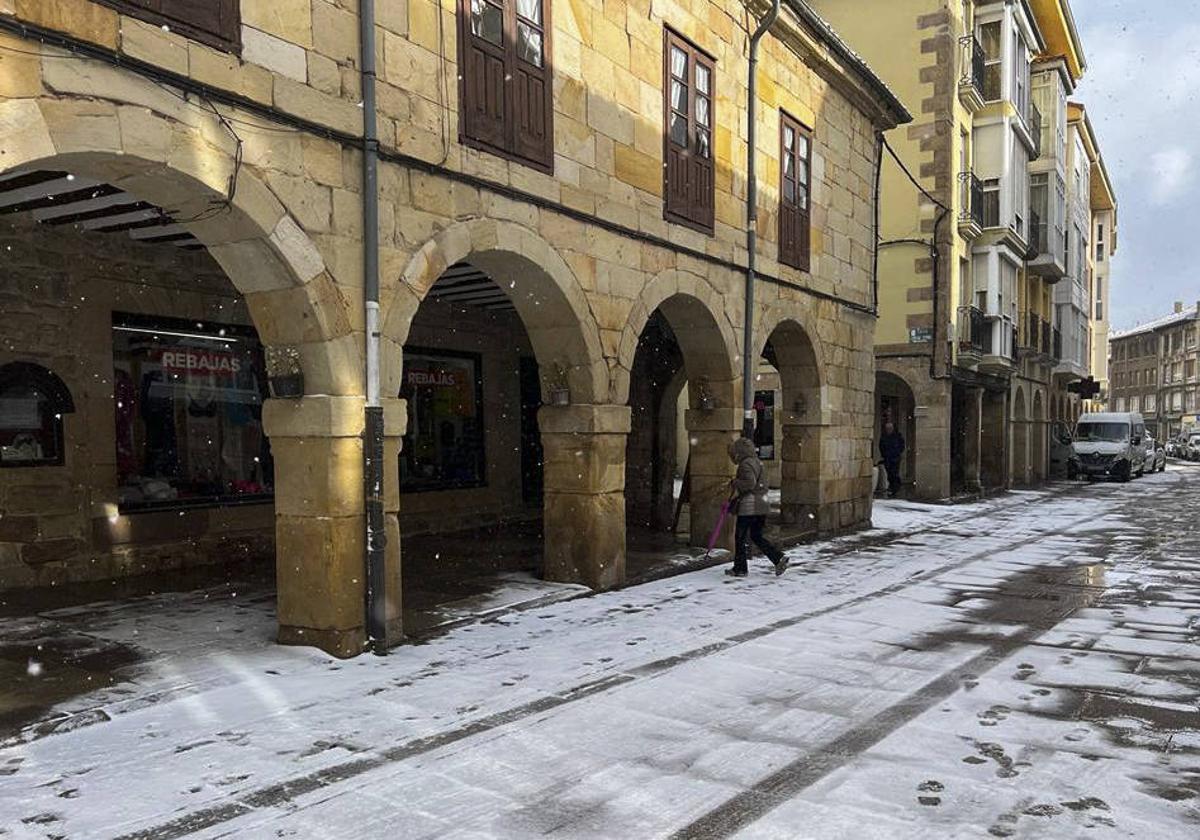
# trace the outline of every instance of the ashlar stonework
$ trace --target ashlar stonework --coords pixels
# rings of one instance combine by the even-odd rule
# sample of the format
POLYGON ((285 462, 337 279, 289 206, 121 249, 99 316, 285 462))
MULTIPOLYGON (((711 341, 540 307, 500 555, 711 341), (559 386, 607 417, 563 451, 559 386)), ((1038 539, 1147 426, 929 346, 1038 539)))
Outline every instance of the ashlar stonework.
MULTIPOLYGON (((689 437, 693 542, 705 541, 732 472, 725 445, 741 430, 745 267, 746 49, 754 17, 734 0, 692 3, 559 1, 552 4, 554 162, 549 173, 459 143, 454 2, 380 3, 380 253, 386 458, 397 463, 408 414, 401 392, 405 348, 438 280, 456 264, 476 267, 507 294, 524 335, 511 342, 546 371, 562 368, 570 404, 554 404, 546 381, 537 418, 544 455, 544 575, 606 589, 624 582, 626 439, 631 427, 630 378, 639 337, 658 312, 679 342, 688 381, 705 383, 705 401, 694 387, 684 422, 689 437), (665 221, 663 211, 663 32, 669 25, 715 58, 715 225, 709 233, 665 221)), ((276 463, 274 505, 251 514, 214 514, 208 533, 241 528, 255 516, 273 516, 281 640, 350 655, 363 649, 363 491, 364 321, 360 87, 355 4, 320 0, 242 0, 241 55, 225 53, 88 1, 16 2, 0 18, 18 20, 102 49, 93 59, 0 29, 0 174, 51 169, 104 183, 172 213, 207 249, 205 271, 225 274, 230 310, 255 327, 264 346, 296 348, 304 374, 303 398, 268 401, 262 415, 276 463), (176 87, 117 64, 123 56, 176 75, 176 87), (209 85, 210 98, 185 91, 191 84, 209 85)), ((775 357, 784 401, 781 479, 785 520, 813 520, 826 533, 869 521, 874 380, 874 184, 879 132, 908 117, 863 65, 787 5, 763 45, 758 105, 759 281, 755 291, 753 353, 775 357), (813 130, 811 271, 799 272, 777 262, 778 142, 781 109, 813 130)), ((108 429, 67 421, 68 465, 0 471, 0 589, 124 574, 117 550, 96 536, 113 511, 108 429), (20 500, 41 485, 56 487, 39 510, 23 510, 20 500)), ((92 370, 54 361, 103 349, 113 304, 94 298, 68 312, 53 310, 0 326, 0 362, 29 358, 53 364, 77 395, 92 370), (57 347, 33 339, 40 328, 60 331, 57 347)), ((399 637, 404 501, 393 469, 385 487, 389 634, 399 637)), ((30 255, 41 277, 55 275, 53 247, 30 255)), ((0 296, 20 288, 13 266, 5 265, 0 296)), ((160 539, 145 562, 171 563, 160 539)), ((430 509, 415 502, 414 523, 430 509)), ((117 513, 121 528, 139 518, 117 513)))

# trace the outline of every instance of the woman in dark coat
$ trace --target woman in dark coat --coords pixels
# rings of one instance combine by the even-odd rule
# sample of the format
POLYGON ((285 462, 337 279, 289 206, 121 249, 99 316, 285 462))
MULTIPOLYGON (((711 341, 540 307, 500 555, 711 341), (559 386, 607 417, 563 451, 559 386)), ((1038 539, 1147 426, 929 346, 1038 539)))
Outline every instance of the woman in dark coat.
POLYGON ((758 546, 774 564, 777 576, 788 567, 788 560, 781 551, 763 536, 766 515, 771 511, 767 499, 768 486, 764 466, 758 457, 755 445, 749 438, 741 437, 730 444, 729 455, 737 468, 731 487, 736 499, 732 509, 736 514, 735 543, 735 557, 733 567, 725 573, 739 578, 748 575, 748 560, 751 542, 758 546))

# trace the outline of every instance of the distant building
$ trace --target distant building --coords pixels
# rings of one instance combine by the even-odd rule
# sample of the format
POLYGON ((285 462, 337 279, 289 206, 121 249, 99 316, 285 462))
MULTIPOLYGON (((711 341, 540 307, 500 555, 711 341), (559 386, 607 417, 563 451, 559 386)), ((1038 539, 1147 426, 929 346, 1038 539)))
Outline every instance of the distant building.
POLYGON ((1160 439, 1172 437, 1200 425, 1200 301, 1192 308, 1185 309, 1183 302, 1176 302, 1171 314, 1127 331, 1114 334, 1110 341, 1110 409, 1116 411, 1137 411, 1143 414, 1148 429, 1160 439))

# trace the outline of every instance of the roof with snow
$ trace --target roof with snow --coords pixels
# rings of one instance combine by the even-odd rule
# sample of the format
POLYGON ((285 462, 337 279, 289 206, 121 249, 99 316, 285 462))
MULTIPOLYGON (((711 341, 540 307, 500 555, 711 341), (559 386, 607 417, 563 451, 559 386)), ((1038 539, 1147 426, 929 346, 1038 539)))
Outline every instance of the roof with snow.
POLYGON ((1179 312, 1175 312, 1124 331, 1111 333, 1110 340, 1116 340, 1155 331, 1176 325, 1191 320, 1200 320, 1200 303, 1195 307, 1179 312))

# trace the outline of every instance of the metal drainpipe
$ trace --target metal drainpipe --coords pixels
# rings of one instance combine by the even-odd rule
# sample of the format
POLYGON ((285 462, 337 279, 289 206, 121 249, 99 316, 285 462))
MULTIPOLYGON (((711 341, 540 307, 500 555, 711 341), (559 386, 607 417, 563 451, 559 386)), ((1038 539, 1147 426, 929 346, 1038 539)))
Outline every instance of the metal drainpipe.
POLYGON ((376 107, 375 0, 360 0, 360 55, 363 119, 363 236, 366 379, 366 398, 364 436, 364 486, 366 521, 365 577, 366 581, 365 625, 368 642, 377 653, 382 653, 387 643, 386 610, 386 537, 383 506, 383 455, 384 421, 380 390, 379 269, 377 166, 379 150, 376 107))
POLYGON ((754 378, 756 370, 756 361, 753 350, 754 294, 756 267, 757 182, 756 177, 756 82, 759 42, 778 17, 780 10, 780 0, 772 0, 772 5, 751 36, 749 47, 747 164, 747 268, 746 273, 743 360, 743 402, 744 414, 742 435, 752 439, 754 428, 754 378))

